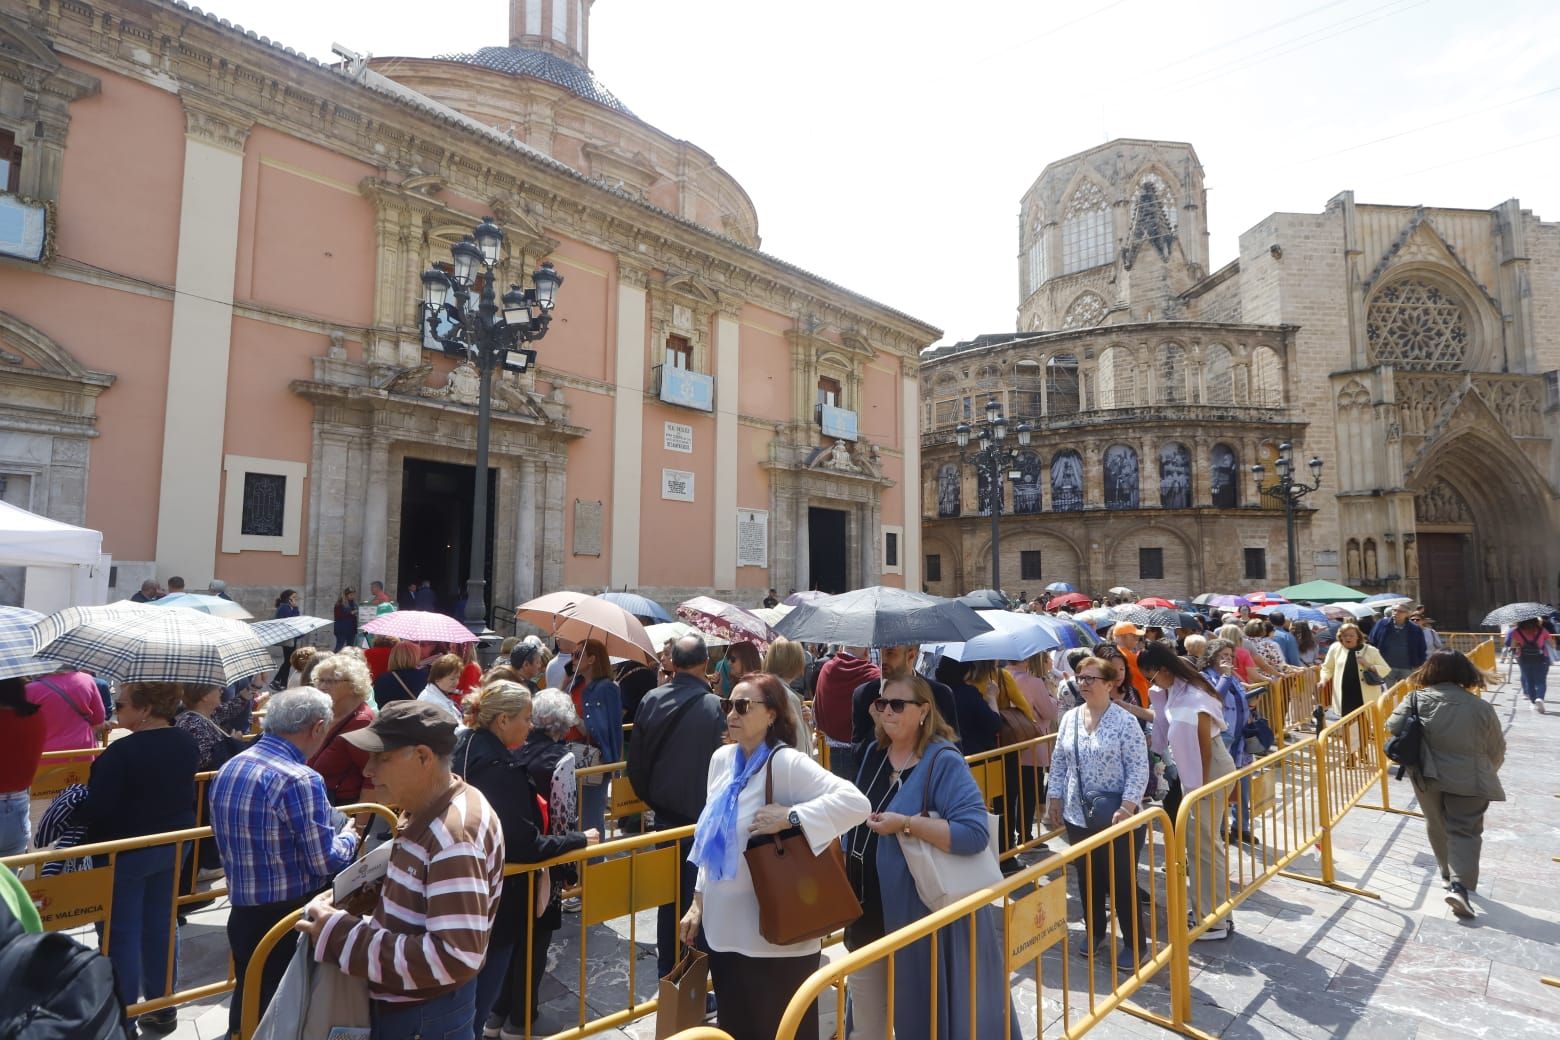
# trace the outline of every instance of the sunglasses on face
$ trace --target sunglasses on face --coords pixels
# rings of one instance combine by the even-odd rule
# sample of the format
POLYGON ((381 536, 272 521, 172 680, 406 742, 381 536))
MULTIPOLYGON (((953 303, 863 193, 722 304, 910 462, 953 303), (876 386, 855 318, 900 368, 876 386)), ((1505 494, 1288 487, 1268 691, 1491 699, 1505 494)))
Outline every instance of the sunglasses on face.
POLYGON ((721 698, 720 703, 722 714, 730 714, 733 710, 740 716, 745 716, 756 702, 750 698, 721 698))
POLYGON ((881 713, 888 711, 894 714, 902 714, 908 706, 919 703, 919 701, 912 699, 890 698, 877 698, 869 706, 871 711, 881 713))

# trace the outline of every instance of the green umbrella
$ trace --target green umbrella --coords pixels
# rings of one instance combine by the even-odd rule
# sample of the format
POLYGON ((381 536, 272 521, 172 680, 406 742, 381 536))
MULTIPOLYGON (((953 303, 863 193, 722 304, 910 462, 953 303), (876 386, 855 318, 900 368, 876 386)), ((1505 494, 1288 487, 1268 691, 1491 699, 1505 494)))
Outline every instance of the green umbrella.
POLYGON ((1330 603, 1335 602, 1357 602, 1366 599, 1367 594, 1335 582, 1324 580, 1315 580, 1277 590, 1277 594, 1292 601, 1302 601, 1330 603))

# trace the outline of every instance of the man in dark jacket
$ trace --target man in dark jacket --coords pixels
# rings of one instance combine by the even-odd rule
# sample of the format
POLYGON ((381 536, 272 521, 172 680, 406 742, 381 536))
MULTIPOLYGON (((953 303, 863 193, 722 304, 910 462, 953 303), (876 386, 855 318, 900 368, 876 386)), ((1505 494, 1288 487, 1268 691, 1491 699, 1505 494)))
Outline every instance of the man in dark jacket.
POLYGON ((852 713, 855 692, 862 684, 881 679, 880 669, 867 658, 868 649, 864 647, 845 647, 820 668, 814 695, 813 709, 817 727, 823 732, 829 750, 830 768, 836 775, 853 782, 857 771, 858 760, 852 741, 852 713))
MULTIPOLYGON (((875 726, 870 710, 872 702, 878 698, 884 681, 912 674, 919 647, 915 645, 881 647, 881 678, 868 681, 854 690, 852 708, 852 740, 859 761, 865 758, 866 746, 875 739, 875 726)), ((948 686, 933 679, 927 679, 932 690, 937 711, 951 727, 957 726, 953 693, 948 686)))
POLYGON ((1389 666, 1388 685, 1398 682, 1424 663, 1427 657, 1425 636, 1422 628, 1409 620, 1410 614, 1408 603, 1394 605, 1391 612, 1374 626, 1368 641, 1379 650, 1389 666))
MULTIPOLYGON (((669 682, 650 691, 639 704, 626 752, 626 771, 633 788, 655 813, 655 830, 668 830, 695 824, 705 805, 710 758, 723 741, 726 727, 719 702, 704 679, 709 654, 701 636, 692 633, 677 640, 671 652, 672 677, 669 682)), ((680 873, 679 902, 659 906, 657 934, 659 975, 665 977, 675 965, 677 925, 683 912, 692 903, 697 868, 685 860, 691 841, 680 842, 679 854, 684 860, 680 873)))

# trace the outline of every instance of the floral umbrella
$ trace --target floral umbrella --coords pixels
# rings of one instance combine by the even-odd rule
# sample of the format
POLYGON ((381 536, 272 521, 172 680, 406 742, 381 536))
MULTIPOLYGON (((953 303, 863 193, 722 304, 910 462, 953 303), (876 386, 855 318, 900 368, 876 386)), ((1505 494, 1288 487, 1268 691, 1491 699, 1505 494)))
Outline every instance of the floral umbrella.
POLYGON ((766 650, 776 637, 775 629, 751 611, 707 596, 698 596, 682 603, 675 609, 678 617, 704 632, 720 636, 732 642, 750 642, 758 645, 761 650, 766 650))

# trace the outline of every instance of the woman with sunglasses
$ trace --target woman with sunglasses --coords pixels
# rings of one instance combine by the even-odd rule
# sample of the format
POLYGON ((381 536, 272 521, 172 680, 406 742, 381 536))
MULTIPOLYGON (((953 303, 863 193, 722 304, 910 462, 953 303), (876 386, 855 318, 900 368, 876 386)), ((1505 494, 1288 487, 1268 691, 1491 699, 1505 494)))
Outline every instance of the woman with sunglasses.
MULTIPOLYGON (((845 946, 854 950, 924 917, 930 910, 920 898, 899 841, 907 835, 958 855, 988 855, 988 816, 983 797, 957 747, 953 731, 937 711, 930 684, 914 673, 885 679, 871 707, 875 740, 867 747, 856 781, 874 810, 848 837, 847 867, 863 903, 863 916, 845 930, 845 946), (935 817, 919 815, 924 804, 935 817)), ((892 1036, 902 1039, 1000 1037, 1009 1024, 1013 1038, 1022 1034, 1006 985, 1002 951, 991 907, 976 912, 976 992, 970 993, 969 934, 966 920, 942 928, 936 942, 937 1020, 928 1019, 927 995, 932 991, 931 940, 926 938, 894 954, 895 1000, 891 1033, 888 1020, 886 962, 879 961, 850 976, 854 1037, 866 1038, 892 1036), (975 1003, 975 1033, 969 1033, 971 1001, 975 1003)))
MULTIPOLYGON (((1156 711, 1153 744, 1159 754, 1167 750, 1179 773, 1182 791, 1189 793, 1236 770, 1222 736, 1226 726, 1223 703, 1218 691, 1202 673, 1167 647, 1154 644, 1140 656, 1139 665, 1150 684, 1150 697, 1156 711)), ((1229 792, 1197 801, 1184 835, 1191 892, 1191 924, 1204 920, 1228 893, 1227 849, 1220 834, 1229 792)), ((1233 915, 1224 915, 1195 938, 1202 940, 1226 939, 1234 932, 1233 915)))
MULTIPOLYGON (((724 702, 729 743, 716 750, 709 763, 706 806, 699 816, 688 860, 698 867, 694 899, 681 924, 682 942, 692 945, 702 930, 718 1005, 718 1026, 738 1040, 772 1040, 795 990, 818 968, 821 945, 816 939, 787 946, 772 945, 760 936, 758 899, 742 852, 751 838, 799 828, 816 855, 865 818, 871 806, 855 787, 821 767, 799 747, 799 737, 786 686, 775 676, 760 671, 741 679, 724 702), (775 802, 765 804, 766 775, 772 776, 775 802)), ((797 1035, 818 1035, 817 1005, 812 1006, 797 1035)))
MULTIPOLYGON (((1053 752, 1048 792, 1047 821, 1050 828, 1065 826, 1070 844, 1076 844, 1135 814, 1141 806, 1149 775, 1146 741, 1138 722, 1112 694, 1125 678, 1125 667, 1098 657, 1087 657, 1077 664, 1075 680, 1084 702, 1063 717, 1053 752)), ((1147 931, 1137 897, 1135 873, 1137 834, 1129 832, 1114 840, 1109 849, 1099 849, 1074 861, 1076 880, 1085 911, 1085 942, 1075 953, 1092 960, 1110 954, 1105 904, 1109 898, 1124 945, 1116 961, 1119 970, 1134 971, 1135 958, 1149 953, 1147 931)))

